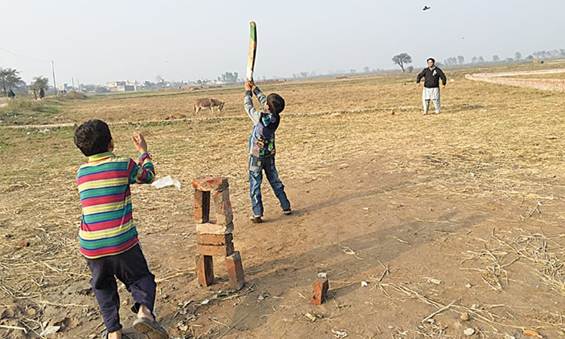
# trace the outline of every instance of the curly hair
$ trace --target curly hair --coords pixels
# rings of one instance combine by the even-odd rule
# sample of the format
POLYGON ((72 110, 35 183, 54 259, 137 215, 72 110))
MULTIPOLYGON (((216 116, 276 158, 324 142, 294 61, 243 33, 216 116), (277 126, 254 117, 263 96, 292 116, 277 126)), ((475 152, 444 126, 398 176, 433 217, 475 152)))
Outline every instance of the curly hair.
POLYGON ((82 124, 75 130, 74 139, 75 145, 81 150, 84 155, 89 156, 101 153, 107 152, 112 138, 108 125, 103 120, 93 119, 95 120, 90 120, 82 124))

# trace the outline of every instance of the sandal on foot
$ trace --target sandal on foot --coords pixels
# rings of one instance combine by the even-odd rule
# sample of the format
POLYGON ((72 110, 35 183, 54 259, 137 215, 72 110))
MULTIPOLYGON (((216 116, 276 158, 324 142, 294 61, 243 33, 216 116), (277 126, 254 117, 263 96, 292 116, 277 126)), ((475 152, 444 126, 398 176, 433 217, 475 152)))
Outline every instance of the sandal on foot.
POLYGON ((155 320, 144 317, 140 317, 134 321, 133 326, 134 329, 139 332, 145 334, 148 338, 153 339, 168 339, 169 336, 166 330, 155 320))
MULTIPOLYGON (((105 330, 102 334, 102 338, 104 339, 108 339, 109 335, 110 334, 106 331, 105 330)), ((122 339, 132 339, 129 335, 122 332, 122 339)))

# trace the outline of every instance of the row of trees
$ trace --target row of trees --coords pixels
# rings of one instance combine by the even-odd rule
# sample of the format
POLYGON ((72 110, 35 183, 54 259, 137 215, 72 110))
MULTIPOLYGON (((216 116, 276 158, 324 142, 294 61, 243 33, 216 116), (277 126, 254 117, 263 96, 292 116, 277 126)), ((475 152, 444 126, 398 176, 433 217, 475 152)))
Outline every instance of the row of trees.
POLYGON ((556 49, 554 50, 539 51, 532 53, 531 57, 535 58, 540 59, 548 59, 552 58, 565 57, 565 49, 560 49, 558 50, 556 49))
POLYGON ((234 83, 238 82, 238 72, 225 72, 225 73, 218 77, 218 81, 226 83, 234 83))
MULTIPOLYGON (((493 55, 490 62, 496 63, 501 62, 511 62, 525 60, 543 59, 552 58, 565 57, 565 49, 558 49, 560 50, 542 51, 535 52, 523 59, 521 52, 516 52, 513 58, 507 58, 503 60, 497 55, 493 55)), ((392 61, 401 68, 402 72, 413 72, 413 67, 408 65, 412 63, 412 57, 407 53, 401 53, 392 57, 392 61)), ((442 64, 449 66, 462 65, 466 64, 465 56, 458 56, 456 57, 450 57, 443 60, 442 64)), ((489 62, 482 56, 473 56, 471 60, 471 64, 481 64, 489 62)))
MULTIPOLYGON (((21 73, 15 69, 11 68, 0 68, 0 85, 2 90, 2 94, 6 96, 10 90, 26 88, 27 84, 23 81, 19 74, 21 73)), ((47 90, 49 81, 44 77, 40 76, 34 78, 30 86, 29 86, 33 91, 47 90)))

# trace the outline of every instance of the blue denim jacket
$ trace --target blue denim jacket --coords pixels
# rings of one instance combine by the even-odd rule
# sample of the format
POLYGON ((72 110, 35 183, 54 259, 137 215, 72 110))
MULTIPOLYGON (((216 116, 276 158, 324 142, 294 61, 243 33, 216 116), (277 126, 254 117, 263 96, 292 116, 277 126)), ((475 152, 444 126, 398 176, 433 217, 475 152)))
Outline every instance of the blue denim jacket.
POLYGON ((253 107, 252 93, 256 96, 263 108, 266 104, 267 98, 258 87, 255 87, 253 91, 246 91, 244 99, 244 106, 247 113, 254 125, 249 140, 249 154, 253 156, 261 158, 275 155, 276 151, 275 144, 275 134, 280 122, 280 116, 274 113, 258 111, 253 107))

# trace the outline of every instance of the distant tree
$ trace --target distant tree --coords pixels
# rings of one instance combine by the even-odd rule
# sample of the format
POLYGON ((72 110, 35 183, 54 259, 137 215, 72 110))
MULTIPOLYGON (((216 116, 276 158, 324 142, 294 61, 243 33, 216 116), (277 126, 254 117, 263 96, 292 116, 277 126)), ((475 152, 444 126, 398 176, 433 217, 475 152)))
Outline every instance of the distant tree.
POLYGON ((46 77, 40 76, 34 78, 31 84, 31 88, 33 91, 33 93, 36 100, 38 96, 38 93, 41 99, 45 96, 45 92, 48 88, 48 80, 46 77))
POLYGON ((492 60, 494 62, 498 62, 500 61, 500 57, 497 55, 493 55, 492 60))
POLYGON ((155 77, 156 83, 160 83, 161 84, 165 82, 165 79, 162 77, 164 76, 158 75, 155 77))
POLYGON ((458 63, 459 65, 463 65, 465 63, 465 59, 464 56, 458 56, 457 59, 458 59, 458 63))
POLYGON ((38 91, 42 89, 45 90, 47 90, 49 81, 46 77, 40 76, 34 78, 32 84, 31 83, 31 88, 38 91))
POLYGON ((560 56, 565 56, 565 49, 560 49, 560 56))
POLYGON ((522 54, 520 52, 516 52, 515 55, 514 59, 517 61, 521 60, 522 58, 522 54))
POLYGON ((509 57, 510 58, 506 58, 505 61, 505 62, 510 63, 514 62, 514 59, 509 57))
POLYGON ((307 78, 309 73, 307 72, 300 72, 300 77, 303 78, 307 78))
POLYGON ((485 61, 484 57, 480 56, 479 58, 478 56, 478 62, 480 63, 484 63, 485 61))
POLYGON ((411 65, 406 68, 407 72, 412 73, 414 70, 414 66, 411 65))
POLYGON ((355 74, 357 72, 356 69, 350 69, 350 73, 353 74, 355 74))
POLYGON ((363 68, 364 72, 365 73, 370 73, 370 68, 367 66, 366 66, 363 68))
POLYGON ((2 86, 2 88, 4 95, 7 95, 8 89, 15 87, 23 81, 19 75, 19 71, 15 69, 9 68, 4 69, 0 68, 0 83, 2 86))
POLYGON ((398 65, 401 68, 402 72, 405 72, 405 65, 410 64, 412 63, 412 59, 410 55, 406 53, 400 53, 402 54, 395 55, 392 59, 393 63, 398 65))
POLYGON ((534 59, 534 56, 532 55, 528 55, 526 58, 526 60, 530 60, 530 61, 534 59))
POLYGON ((538 51, 533 53, 532 53, 535 58, 540 59, 544 59, 548 57, 549 55, 550 54, 546 51, 538 51))
POLYGON ((218 76, 218 80, 223 82, 226 83, 233 83, 237 82, 238 78, 238 72, 226 72, 219 77, 218 76))
POLYGON ((450 57, 445 60, 444 59, 444 64, 448 66, 456 65, 458 62, 457 58, 455 57, 450 57))
POLYGON ((472 63, 474 64, 478 62, 478 57, 474 56, 472 58, 472 63))

